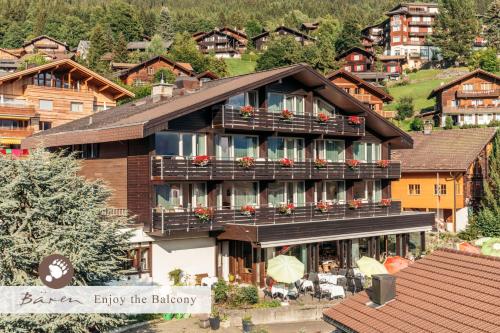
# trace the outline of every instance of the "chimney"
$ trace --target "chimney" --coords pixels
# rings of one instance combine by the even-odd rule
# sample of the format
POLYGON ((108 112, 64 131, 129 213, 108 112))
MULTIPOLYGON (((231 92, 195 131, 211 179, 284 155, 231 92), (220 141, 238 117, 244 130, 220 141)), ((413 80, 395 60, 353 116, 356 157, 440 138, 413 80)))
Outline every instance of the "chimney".
POLYGON ((157 83, 153 84, 152 89, 151 96, 156 99, 167 98, 172 97, 173 95, 174 84, 165 83, 163 79, 163 77, 159 83, 157 83))
POLYGON ((372 300, 376 305, 381 306, 394 299, 396 295, 396 280, 395 276, 388 274, 378 274, 372 276, 372 287, 373 291, 372 300))
POLYGON ((431 122, 430 121, 426 121, 424 125, 424 135, 430 135, 433 129, 433 126, 431 122))
POLYGON ((175 87, 178 89, 182 89, 188 91, 188 92, 198 90, 200 87, 200 82, 196 77, 192 77, 183 75, 176 77, 175 83, 175 87))

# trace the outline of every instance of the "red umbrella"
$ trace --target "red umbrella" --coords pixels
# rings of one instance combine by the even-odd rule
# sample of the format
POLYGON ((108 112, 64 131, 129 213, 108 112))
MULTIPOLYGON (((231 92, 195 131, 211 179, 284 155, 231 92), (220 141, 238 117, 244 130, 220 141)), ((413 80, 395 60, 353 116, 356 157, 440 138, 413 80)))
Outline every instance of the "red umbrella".
POLYGON ((384 263, 384 265, 389 273, 389 274, 393 274, 399 271, 404 268, 408 267, 411 262, 411 260, 406 259, 399 256, 390 256, 392 257, 387 257, 387 258, 384 263))
POLYGON ((467 242, 461 242, 463 243, 459 243, 459 250, 462 251, 478 254, 481 254, 481 249, 467 242))

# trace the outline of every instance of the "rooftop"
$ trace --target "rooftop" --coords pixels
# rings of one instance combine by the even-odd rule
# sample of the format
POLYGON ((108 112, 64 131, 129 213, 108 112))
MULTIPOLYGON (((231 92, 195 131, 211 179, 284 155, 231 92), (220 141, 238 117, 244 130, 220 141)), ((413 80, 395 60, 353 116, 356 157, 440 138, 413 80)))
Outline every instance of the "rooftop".
POLYGON ((434 130, 428 135, 418 132, 409 133, 415 142, 412 150, 394 150, 392 153, 392 158, 401 161, 403 173, 407 172, 466 171, 474 161, 482 150, 493 138, 496 132, 496 128, 473 128, 469 129, 439 130, 434 130))
POLYGON ((467 253, 449 249, 442 249, 436 251, 396 274, 396 299, 376 308, 367 306, 370 301, 370 289, 347 299, 324 311, 324 319, 344 332, 371 333, 393 333, 406 332, 410 333, 431 332, 451 333, 474 332, 500 332, 500 258, 467 253))
POLYGON ((473 77, 481 76, 489 78, 498 83, 496 84, 500 84, 500 76, 497 75, 486 71, 481 69, 477 69, 475 70, 447 83, 440 86, 432 91, 428 97, 428 99, 430 99, 434 97, 439 93, 446 89, 455 85, 463 81, 473 77))

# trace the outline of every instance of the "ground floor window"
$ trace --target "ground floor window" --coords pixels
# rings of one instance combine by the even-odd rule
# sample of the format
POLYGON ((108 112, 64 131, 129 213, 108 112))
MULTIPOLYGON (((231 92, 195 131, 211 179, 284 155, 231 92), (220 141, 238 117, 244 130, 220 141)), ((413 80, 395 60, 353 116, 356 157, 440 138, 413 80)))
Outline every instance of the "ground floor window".
POLYGON ((147 243, 138 243, 132 244, 131 248, 127 252, 126 256, 127 260, 124 267, 128 275, 132 274, 151 273, 152 269, 151 263, 152 253, 152 246, 151 241, 147 243))

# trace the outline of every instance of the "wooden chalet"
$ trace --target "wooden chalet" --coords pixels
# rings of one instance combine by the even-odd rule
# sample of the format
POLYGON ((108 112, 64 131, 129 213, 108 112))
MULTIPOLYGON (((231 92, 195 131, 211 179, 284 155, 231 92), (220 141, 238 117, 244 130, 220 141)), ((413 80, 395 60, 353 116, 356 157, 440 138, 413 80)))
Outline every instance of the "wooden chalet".
POLYGON ((114 106, 119 99, 134 96, 131 92, 110 81, 68 58, 24 70, 0 76, 0 148, 19 148, 22 139, 36 132, 45 130, 114 106))
POLYGON ((477 69, 435 89, 429 95, 428 99, 436 97, 436 105, 433 113, 436 126, 445 126, 446 117, 451 117, 454 125, 486 125, 495 120, 500 121, 500 76, 494 74, 480 69, 477 69))
POLYGON ((128 85, 140 85, 153 83, 156 72, 161 69, 166 69, 178 76, 191 76, 195 74, 190 64, 184 63, 178 63, 163 56, 156 56, 143 62, 117 72, 116 75, 122 82, 128 85))
POLYGON ((68 45, 65 43, 57 40, 49 36, 42 35, 25 42, 22 47, 26 53, 31 54, 39 52, 44 52, 44 53, 53 55, 58 54, 64 54, 70 52, 68 45))
POLYGON ((18 66, 18 61, 20 57, 20 55, 13 52, 11 50, 0 48, 0 75, 7 72, 12 72, 16 70, 18 66))
POLYGON ((194 40, 197 42, 199 50, 203 53, 214 53, 216 57, 224 58, 239 57, 245 52, 248 41, 246 34, 240 31, 227 27, 223 27, 221 28, 217 28, 211 31, 202 33, 201 32, 193 35, 194 40))
POLYGON ((308 45, 314 42, 315 38, 306 34, 288 27, 283 26, 279 26, 273 31, 266 31, 252 38, 253 44, 256 50, 263 51, 267 49, 266 43, 268 42, 272 35, 281 36, 290 36, 294 37, 296 41, 303 45, 308 45))
POLYGON ((360 78, 352 73, 341 69, 331 73, 326 76, 330 81, 363 103, 365 103, 372 110, 387 118, 394 117, 393 112, 388 112, 383 110, 384 103, 388 103, 393 101, 393 97, 387 93, 381 88, 360 78))
POLYGON ((304 32, 308 34, 318 29, 320 23, 318 22, 303 22, 300 27, 300 31, 304 32))
POLYGON ((205 82, 219 79, 218 75, 208 70, 205 71, 196 75, 196 79, 197 77, 200 81, 205 82))
POLYGON ((360 72, 373 72, 375 69, 375 61, 376 57, 375 54, 363 48, 359 47, 353 47, 349 49, 336 56, 335 60, 342 62, 342 67, 345 71, 357 73, 360 72))
POLYGON ((412 140, 408 135, 307 65, 298 64, 265 71, 206 82, 197 87, 182 89, 161 83, 154 86, 152 96, 89 116, 35 135, 23 141, 23 149, 41 144, 52 149, 69 148, 79 151, 94 151, 93 155, 84 155, 82 174, 92 179, 103 178, 114 191, 110 204, 117 211, 134 215, 141 225, 132 241, 145 257, 143 266, 138 267, 139 280, 168 284, 168 272, 178 267, 189 275, 206 274, 227 279, 232 275, 236 281, 264 285, 267 260, 280 253, 297 256, 304 264, 308 272, 319 270, 323 262, 332 260, 342 267, 351 267, 363 255, 379 258, 384 253, 404 255, 415 249, 411 242, 422 239, 425 231, 431 230, 434 220, 432 213, 401 213, 401 203, 391 200, 391 180, 400 178, 400 163, 389 158, 392 148, 412 148, 412 140))

